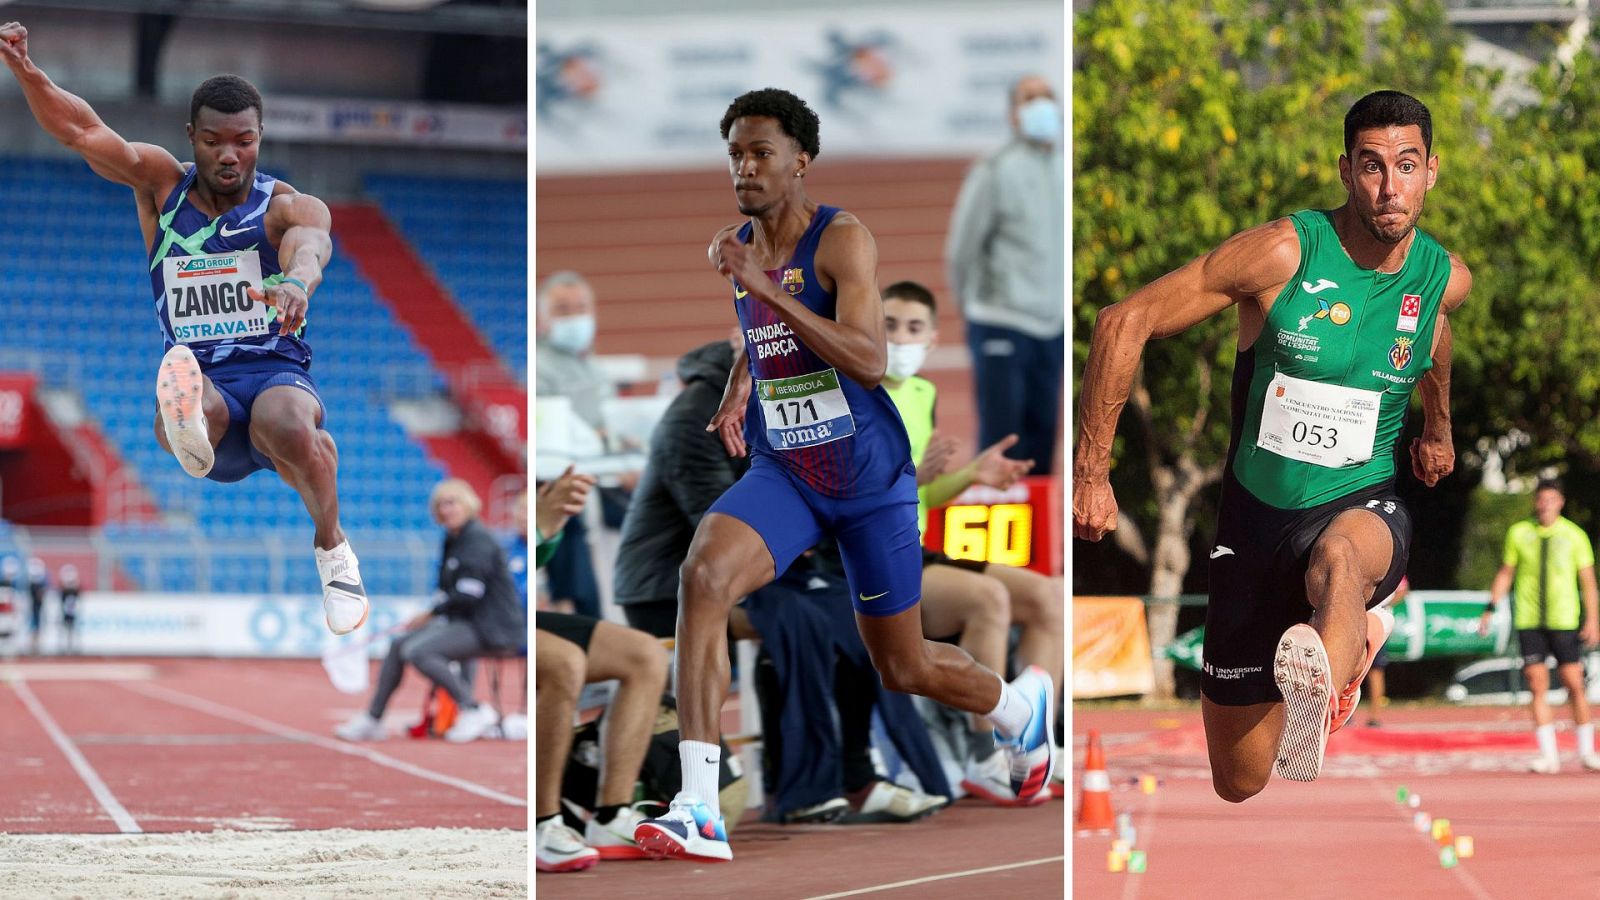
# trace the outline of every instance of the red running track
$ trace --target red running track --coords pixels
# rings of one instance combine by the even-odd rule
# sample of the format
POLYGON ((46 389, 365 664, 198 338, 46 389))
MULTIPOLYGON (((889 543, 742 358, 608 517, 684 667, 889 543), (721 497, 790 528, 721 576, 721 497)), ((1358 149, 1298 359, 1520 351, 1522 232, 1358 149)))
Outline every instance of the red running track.
POLYGON ((1385 711, 1383 729, 1349 726, 1331 739, 1323 776, 1308 785, 1273 778, 1259 795, 1237 806, 1218 799, 1211 788, 1199 711, 1097 710, 1080 706, 1075 712, 1076 766, 1080 775, 1087 729, 1099 729, 1104 744, 1115 812, 1132 814, 1137 846, 1148 854, 1145 874, 1110 873, 1106 863, 1112 835, 1073 835, 1073 897, 1147 899, 1211 897, 1312 900, 1389 894, 1415 900, 1467 898, 1507 900, 1593 896, 1600 885, 1600 855, 1592 851, 1600 830, 1600 774, 1583 771, 1577 764, 1571 732, 1563 734, 1563 773, 1549 777, 1525 771, 1535 748, 1526 710, 1491 707, 1385 711), (1476 855, 1449 869, 1440 865, 1438 843, 1414 828, 1414 810, 1395 801, 1401 785, 1420 796, 1420 811, 1449 820, 1454 834, 1472 836, 1476 855), (1147 773, 1161 779, 1155 794, 1145 795, 1132 784, 1147 773))
MULTIPOLYGON (((163 659, 159 660, 22 663, 10 671, 23 677, 0 688, 0 833, 77 833, 349 828, 386 829, 421 827, 527 828, 527 743, 495 740, 462 745, 401 737, 378 743, 348 744, 333 737, 330 729, 364 706, 368 698, 335 692, 317 661, 163 659), (54 723, 67 750, 52 736, 46 721, 54 723)), ((410 672, 388 708, 391 731, 419 717, 423 694, 422 679, 410 672)), ((520 689, 506 701, 520 704, 520 689)))
POLYGON ((755 810, 730 836, 734 859, 732 863, 708 864, 675 860, 604 861, 588 871, 573 873, 537 873, 535 894, 543 900, 610 900, 621 897, 680 896, 704 900, 723 898, 760 898, 764 900, 797 900, 858 896, 876 900, 968 900, 979 898, 1038 900, 1064 896, 1063 827, 1067 804, 1057 801, 1027 809, 1004 809, 968 798, 924 820, 909 824, 784 826, 755 823, 755 810))

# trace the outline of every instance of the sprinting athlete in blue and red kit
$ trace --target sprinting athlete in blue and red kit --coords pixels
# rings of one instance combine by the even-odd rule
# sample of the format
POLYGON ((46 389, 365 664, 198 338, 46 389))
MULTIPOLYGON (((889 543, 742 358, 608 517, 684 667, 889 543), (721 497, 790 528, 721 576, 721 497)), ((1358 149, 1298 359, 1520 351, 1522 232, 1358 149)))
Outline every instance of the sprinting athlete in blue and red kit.
POLYGON ((736 98, 721 121, 739 210, 749 221, 721 229, 709 249, 710 262, 731 281, 745 344, 712 424, 731 454, 751 456, 751 469, 714 504, 700 523, 682 570, 676 652, 683 788, 665 816, 640 823, 634 837, 648 853, 706 860, 732 859, 718 802, 719 716, 729 685, 726 633, 731 606, 768 582, 826 534, 836 538, 853 594, 859 630, 884 683, 893 690, 924 695, 959 709, 988 716, 1011 760, 1013 788, 1027 798, 1046 788, 1051 771, 1051 679, 1034 667, 1009 685, 956 647, 923 639, 920 621, 921 567, 915 476, 904 426, 881 383, 886 363, 884 320, 877 284, 877 253, 872 236, 854 215, 807 199, 802 180, 819 150, 817 117, 798 96, 767 88, 736 98))
POLYGON ((132 188, 149 256, 151 287, 166 349, 157 380, 156 439, 195 477, 231 483, 261 469, 273 470, 301 495, 315 526, 313 540, 327 623, 339 635, 365 623, 369 606, 355 556, 338 523, 337 448, 323 425, 325 412, 309 372, 311 352, 302 337, 309 301, 331 256, 330 215, 323 202, 255 171, 262 126, 262 100, 255 88, 237 75, 208 78, 193 94, 187 131, 195 162, 183 165, 162 146, 128 142, 106 125, 85 101, 55 85, 28 57, 26 28, 13 21, 0 27, 0 57, 17 79, 33 115, 50 135, 82 156, 98 175, 132 188))

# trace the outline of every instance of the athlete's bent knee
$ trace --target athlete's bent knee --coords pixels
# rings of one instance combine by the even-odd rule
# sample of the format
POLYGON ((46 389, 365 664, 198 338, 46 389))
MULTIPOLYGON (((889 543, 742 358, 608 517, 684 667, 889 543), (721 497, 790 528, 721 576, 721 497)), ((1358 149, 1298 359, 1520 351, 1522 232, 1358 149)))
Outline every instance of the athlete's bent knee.
POLYGON ((709 608, 729 609, 737 598, 729 596, 729 585, 731 580, 718 564, 706 558, 704 554, 692 553, 680 567, 680 582, 682 589, 682 602, 687 609, 702 610, 709 608))
POLYGON ((1012 620, 1011 600, 1008 592, 1003 584, 996 579, 989 577, 985 577, 980 580, 982 587, 977 591, 975 604, 978 610, 974 618, 1003 628, 1009 626, 1012 620))
POLYGON ((641 632, 629 632, 630 639, 626 645, 624 662, 627 670, 633 677, 647 679, 659 677, 664 681, 666 672, 670 660, 666 651, 659 641, 641 632))
POLYGON ((585 682, 587 665, 585 656, 580 652, 553 654, 542 654, 536 667, 537 689, 541 694, 548 690, 558 694, 576 696, 580 693, 585 682))
POLYGON ((292 463, 304 463, 314 458, 319 448, 319 431, 309 422, 292 419, 268 423, 259 421, 251 423, 250 434, 252 443, 275 459, 292 463))
POLYGON ((1221 799, 1231 803, 1243 803, 1263 790, 1268 780, 1265 774, 1257 777, 1238 772, 1225 773, 1213 770, 1212 777, 1214 790, 1221 799))

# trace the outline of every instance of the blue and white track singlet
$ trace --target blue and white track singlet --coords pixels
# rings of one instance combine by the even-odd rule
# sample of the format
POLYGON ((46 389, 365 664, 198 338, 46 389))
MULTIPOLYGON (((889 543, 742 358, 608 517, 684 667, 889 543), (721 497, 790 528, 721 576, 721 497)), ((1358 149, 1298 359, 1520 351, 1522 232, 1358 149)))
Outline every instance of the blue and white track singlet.
POLYGON ((188 344, 203 367, 226 363, 287 360, 308 367, 312 351, 302 338, 304 326, 292 336, 277 334, 277 310, 247 297, 246 287, 268 287, 283 280, 277 252, 267 238, 265 217, 277 180, 257 172, 246 201, 212 220, 189 201, 188 193, 195 183, 197 168, 193 166, 163 203, 155 243, 150 252, 150 271, 155 307, 167 350, 179 343, 188 344))
MULTIPOLYGON (((886 491, 911 465, 908 436, 896 408, 883 386, 867 390, 811 351, 768 306, 749 296, 736 282, 734 303, 744 335, 753 384, 745 421, 745 440, 753 459, 760 456, 776 461, 812 489, 826 496, 844 498, 886 491)), ((821 317, 836 320, 836 295, 821 288, 815 268, 815 255, 823 233, 840 209, 820 205, 786 267, 766 273, 784 291, 821 317)), ((737 234, 741 242, 750 243, 754 223, 746 223, 737 234)))

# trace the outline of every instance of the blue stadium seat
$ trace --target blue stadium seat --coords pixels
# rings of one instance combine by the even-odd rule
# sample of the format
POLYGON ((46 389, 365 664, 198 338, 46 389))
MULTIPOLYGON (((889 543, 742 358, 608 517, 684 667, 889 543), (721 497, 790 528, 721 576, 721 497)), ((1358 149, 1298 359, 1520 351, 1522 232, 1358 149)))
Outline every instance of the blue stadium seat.
POLYGON ((527 215, 525 182, 478 179, 449 179, 396 175, 369 175, 364 186, 429 264, 493 349, 515 374, 526 377, 526 235, 527 215))

